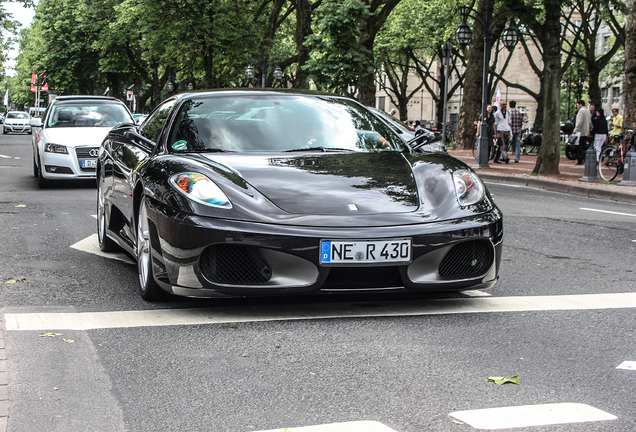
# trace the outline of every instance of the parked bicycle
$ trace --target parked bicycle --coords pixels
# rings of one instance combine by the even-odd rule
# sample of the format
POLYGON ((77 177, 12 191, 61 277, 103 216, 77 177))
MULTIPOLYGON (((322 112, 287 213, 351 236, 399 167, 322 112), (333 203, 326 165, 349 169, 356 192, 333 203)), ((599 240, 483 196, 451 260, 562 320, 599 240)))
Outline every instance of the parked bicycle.
MULTIPOLYGON (((613 181, 618 175, 623 173, 625 161, 625 154, 623 141, 624 135, 620 134, 619 136, 614 137, 610 142, 605 144, 601 150, 599 158, 598 167, 599 177, 605 181, 613 181)), ((633 135, 628 149, 633 149, 634 147, 635 135, 633 135)), ((632 129, 626 129, 627 133, 635 131, 632 129)))
MULTIPOLYGON (((474 140, 472 151, 473 158, 477 161, 479 158, 479 152, 478 148, 479 144, 479 137, 474 140)), ((489 146, 489 149, 488 160, 494 160, 496 153, 496 140, 493 140, 493 144, 489 146)))

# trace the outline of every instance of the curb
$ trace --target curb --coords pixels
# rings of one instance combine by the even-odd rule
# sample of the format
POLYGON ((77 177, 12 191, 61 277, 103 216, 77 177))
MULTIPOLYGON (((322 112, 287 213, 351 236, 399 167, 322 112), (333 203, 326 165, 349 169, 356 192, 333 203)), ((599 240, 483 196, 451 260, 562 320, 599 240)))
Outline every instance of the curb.
POLYGON ((533 178, 528 178, 513 176, 503 176, 487 174, 478 174, 483 181, 495 183, 509 184, 510 185, 531 187, 548 191, 557 192, 597 199, 607 200, 631 204, 636 204, 636 195, 627 193, 603 190, 564 183, 555 182, 533 178))
POLYGON ((7 429, 10 403, 9 396, 8 369, 8 365, 4 337, 4 323, 0 318, 0 432, 5 432, 7 429))

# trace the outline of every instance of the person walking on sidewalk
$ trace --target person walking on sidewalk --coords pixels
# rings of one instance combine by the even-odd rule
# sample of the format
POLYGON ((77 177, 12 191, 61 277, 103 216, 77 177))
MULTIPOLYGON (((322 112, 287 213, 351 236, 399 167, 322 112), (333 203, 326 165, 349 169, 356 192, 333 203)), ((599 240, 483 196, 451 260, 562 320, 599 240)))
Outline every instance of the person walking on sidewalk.
POLYGON ((497 150, 494 161, 496 163, 501 163, 502 161, 508 163, 509 160, 506 149, 510 138, 511 129, 509 121, 510 116, 506 109, 507 105, 505 101, 500 101, 500 108, 495 115, 495 138, 497 141, 497 150))
POLYGON ((523 121, 523 114, 516 109, 516 101, 512 100, 514 101, 510 101, 510 105, 509 120, 512 137, 510 142, 513 143, 515 151, 515 157, 514 162, 517 163, 520 161, 520 149, 521 133, 523 121))
POLYGON ((594 145, 596 152, 597 161, 598 161, 602 147, 606 140, 607 139, 608 127, 607 121, 606 121, 603 108, 596 108, 596 116, 592 118, 592 134, 594 138, 594 145))
POLYGON ((591 114, 589 110, 585 108, 585 102, 580 99, 577 103, 578 114, 577 112, 573 133, 579 137, 579 140, 577 148, 577 165, 581 165, 584 163, 585 157, 586 146, 591 127, 591 114))

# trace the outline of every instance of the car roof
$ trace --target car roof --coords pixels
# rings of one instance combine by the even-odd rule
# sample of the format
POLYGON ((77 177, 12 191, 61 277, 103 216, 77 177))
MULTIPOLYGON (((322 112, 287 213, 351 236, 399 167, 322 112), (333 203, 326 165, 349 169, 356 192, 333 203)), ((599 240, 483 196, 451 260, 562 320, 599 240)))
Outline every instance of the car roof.
POLYGON ((355 99, 345 96, 332 93, 308 90, 271 88, 243 88, 239 89, 225 89, 203 90, 196 91, 179 94, 175 96, 178 100, 210 96, 216 96, 225 95, 223 96, 258 94, 267 95, 290 95, 314 97, 332 97, 353 100, 355 99))
POLYGON ((57 97, 53 103, 70 103, 79 102, 102 103, 124 103, 117 99, 112 97, 98 96, 87 96, 78 95, 76 96, 61 96, 57 97))

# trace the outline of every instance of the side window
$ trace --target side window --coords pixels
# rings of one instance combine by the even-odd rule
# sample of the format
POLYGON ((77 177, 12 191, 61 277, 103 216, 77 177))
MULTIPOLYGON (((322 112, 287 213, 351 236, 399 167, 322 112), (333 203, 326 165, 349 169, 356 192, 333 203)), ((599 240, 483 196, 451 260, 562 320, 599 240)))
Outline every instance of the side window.
POLYGON ((146 121, 141 132, 142 135, 156 143, 162 130, 166 120, 176 100, 172 99, 159 106, 150 116, 146 121))

